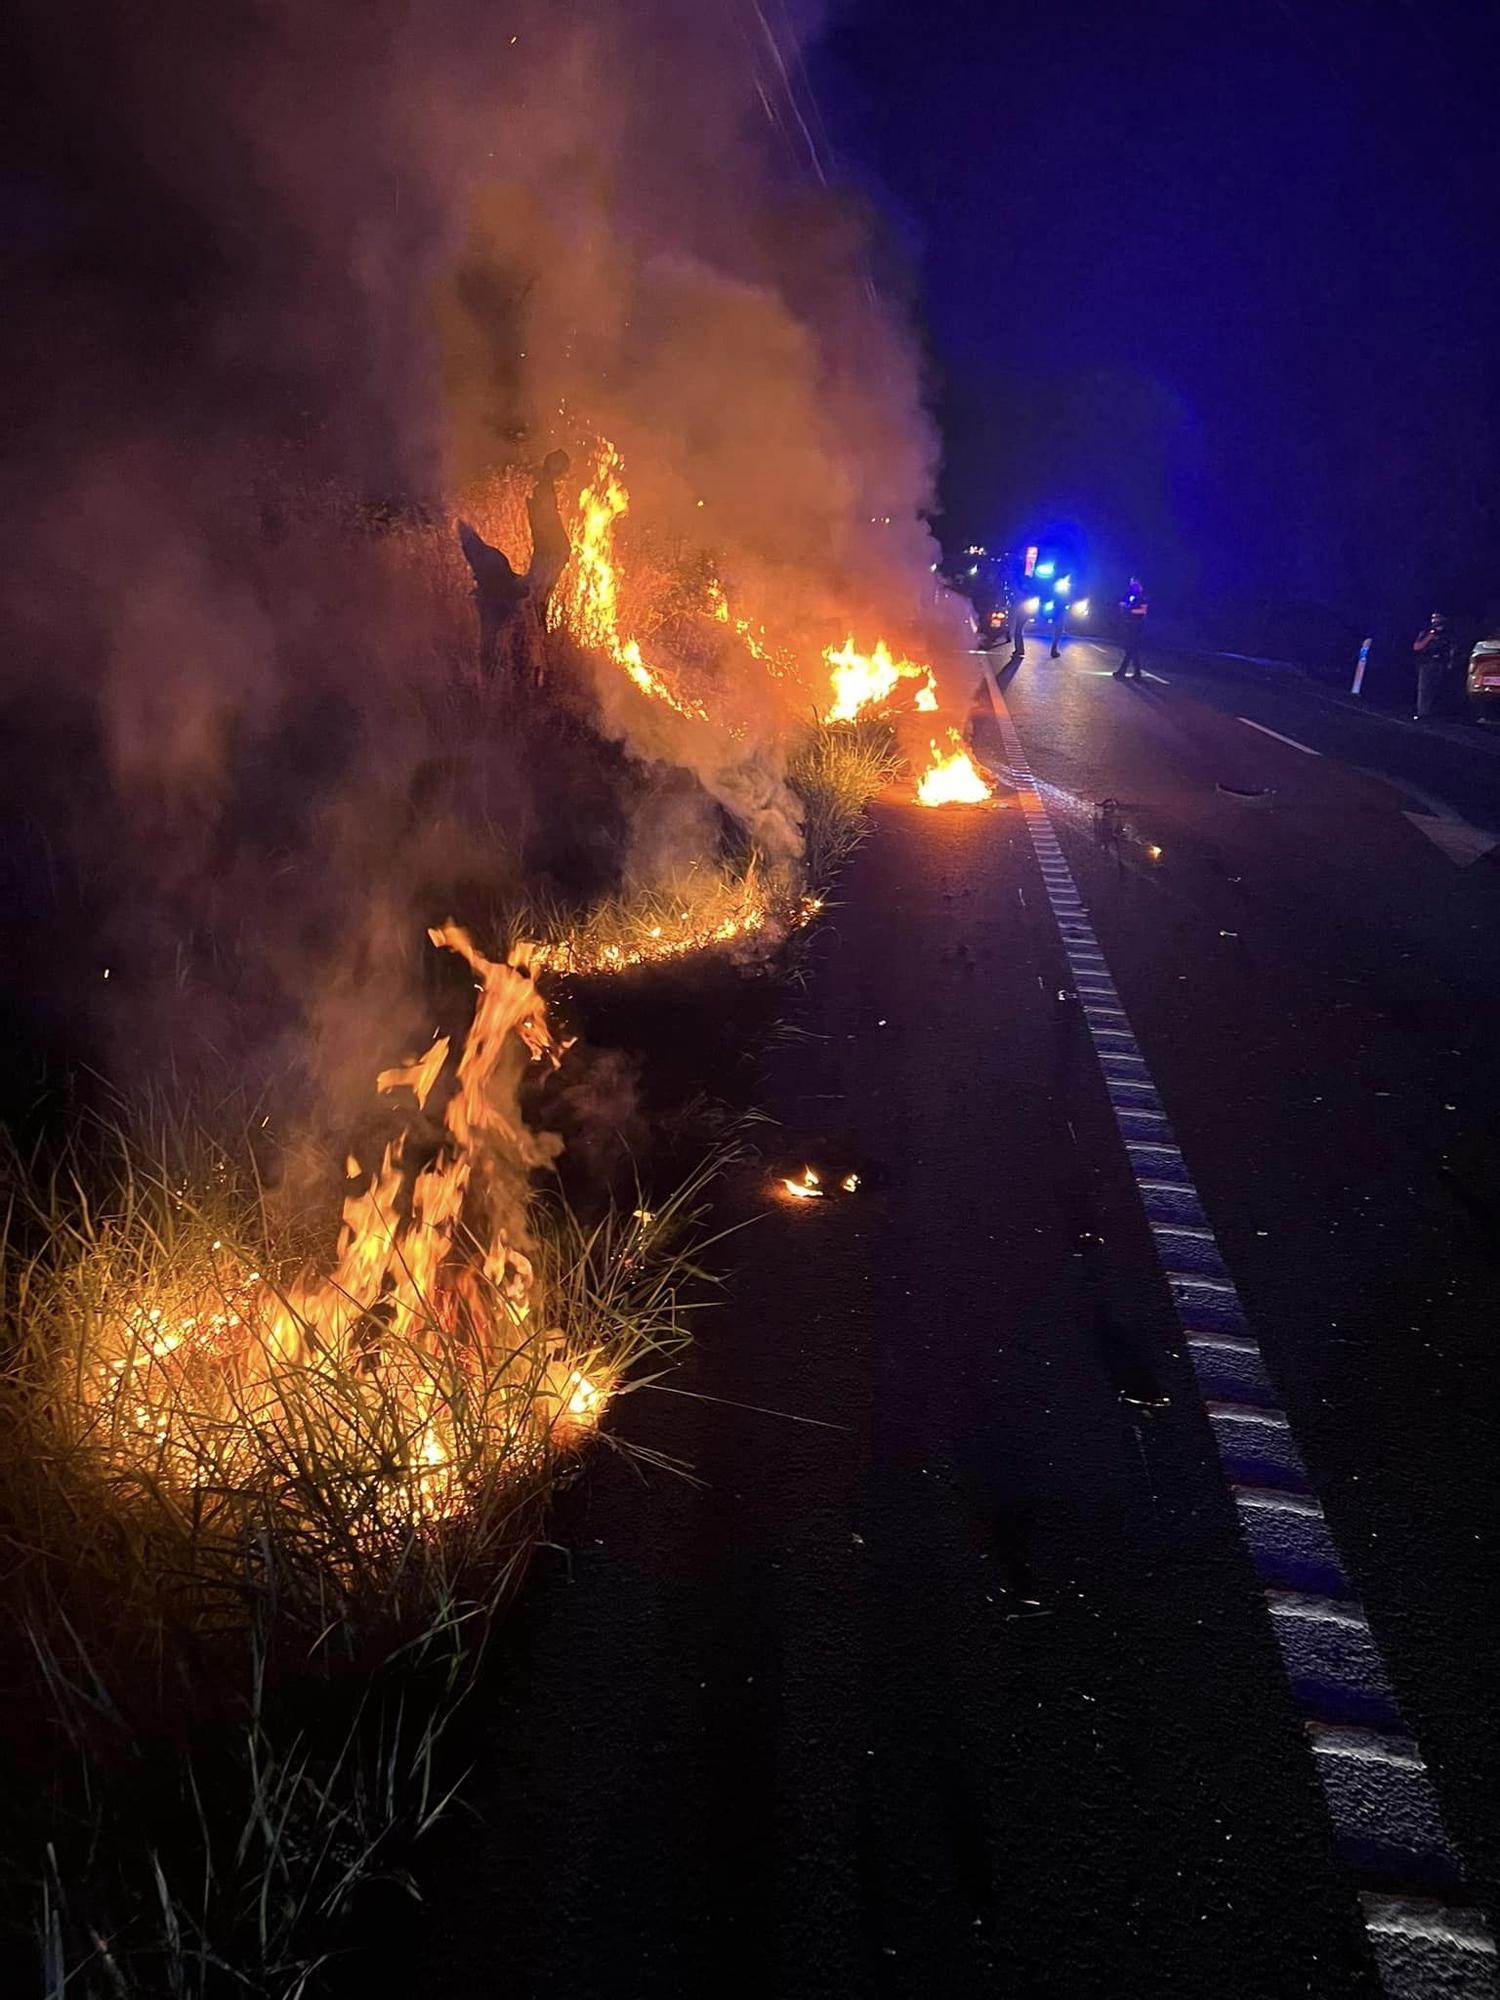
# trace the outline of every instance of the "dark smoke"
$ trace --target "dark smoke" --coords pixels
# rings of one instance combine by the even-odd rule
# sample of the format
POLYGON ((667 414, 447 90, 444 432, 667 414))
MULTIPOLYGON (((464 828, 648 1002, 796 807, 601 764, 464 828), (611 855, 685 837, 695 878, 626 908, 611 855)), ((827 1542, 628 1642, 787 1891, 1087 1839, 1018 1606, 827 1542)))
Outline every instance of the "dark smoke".
POLYGON ((0 481, 5 938, 22 990, 22 1048, 180 1082, 215 1064, 256 1082, 300 1064, 335 1111, 431 1020, 416 972, 427 921, 506 907, 530 889, 585 896, 668 871, 713 839, 717 801, 771 847, 797 839, 781 778, 786 730, 806 714, 807 694, 744 672, 727 694, 738 736, 648 712, 602 669, 592 697, 599 742, 578 724, 523 731, 475 691, 473 612, 452 526, 466 493, 497 476, 527 477, 560 445, 581 465, 599 433, 625 454, 635 523, 661 551, 702 550, 745 610, 809 660, 849 627, 923 646, 933 446, 904 332, 871 302, 857 215, 793 167, 774 121, 775 61, 753 0, 318 5, 299 0, 221 9, 186 0, 23 0, 7 31, 4 183, 6 458, 0 481))

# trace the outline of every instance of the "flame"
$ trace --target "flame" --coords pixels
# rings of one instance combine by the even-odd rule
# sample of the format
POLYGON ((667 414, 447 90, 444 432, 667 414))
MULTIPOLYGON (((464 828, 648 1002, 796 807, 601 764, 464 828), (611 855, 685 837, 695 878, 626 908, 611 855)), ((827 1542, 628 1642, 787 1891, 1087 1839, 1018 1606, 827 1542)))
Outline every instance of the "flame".
POLYGON ((811 1166, 805 1166, 801 1177, 787 1177, 783 1179, 782 1186, 789 1195, 801 1200, 824 1198, 825 1191, 820 1182, 819 1176, 811 1166))
POLYGON ((722 584, 711 576, 707 589, 711 613, 718 622, 733 628, 743 643, 751 658, 764 667, 775 678, 785 678, 794 671, 794 663, 789 655, 773 647, 763 626, 756 626, 732 611, 722 584))
POLYGON ((822 898, 810 894, 794 895, 784 884, 767 886, 753 864, 740 879, 711 875, 685 882, 677 893, 668 892, 629 903, 605 903, 579 930, 531 948, 535 968, 563 975, 601 976, 680 959, 701 951, 738 944, 770 946, 811 921, 823 908, 822 898))
POLYGON ((571 538, 572 554, 548 615, 552 626, 565 625, 580 645, 603 652, 620 666, 641 692, 687 718, 707 719, 704 704, 678 691, 645 660, 638 640, 622 633, 619 624, 620 569, 614 551, 615 527, 629 507, 621 456, 612 444, 601 440, 592 477, 579 494, 571 538))
MULTIPOLYGON (((429 1136, 413 1159, 405 1134, 386 1146, 379 1167, 347 1196, 334 1257, 327 1268, 306 1267, 284 1283, 239 1267, 217 1239, 202 1270, 186 1283, 165 1278, 156 1297, 126 1298, 85 1391, 93 1413, 123 1448, 152 1452, 157 1469, 186 1485, 232 1482, 238 1453, 249 1464, 257 1423, 283 1406, 294 1427, 310 1384, 321 1387, 319 1422, 335 1429, 336 1462, 358 1468, 372 1449, 357 1395, 344 1388, 373 1375, 396 1442, 367 1475, 387 1518, 437 1517, 458 1510, 465 1500, 464 1463, 475 1464, 476 1429, 489 1457, 478 1476, 521 1472, 599 1423, 613 1386, 597 1355, 570 1355, 563 1331, 546 1325, 525 1229, 525 1184, 531 1169, 550 1157, 546 1142, 527 1131, 516 1108, 522 1076, 534 1064, 558 1065, 570 1045, 553 1034, 534 976, 535 952, 521 944, 500 962, 484 958, 463 930, 451 923, 429 931, 432 942, 464 958, 476 977, 474 1020, 458 1054, 435 1151, 429 1136)), ((449 1061, 450 1041, 440 1035, 417 1062, 381 1072, 377 1085, 386 1094, 409 1090, 424 1108, 449 1061)))
POLYGON ((946 754, 935 740, 931 743, 932 761, 918 783, 916 794, 917 801, 928 808, 952 804, 983 804, 993 797, 993 788, 975 766, 956 729, 949 728, 948 735, 952 748, 946 754))
POLYGON ((931 668, 904 658, 895 658, 884 641, 878 639, 871 654, 859 653, 852 632, 842 648, 826 647, 823 657, 830 670, 834 701, 823 717, 824 722, 854 721, 864 710, 884 704, 903 680, 918 679, 925 682, 917 697, 917 706, 930 709, 938 704, 931 668))
MULTIPOLYGON (((571 532, 572 554, 548 613, 552 627, 565 626, 580 645, 606 654, 643 694, 689 719, 707 721, 710 713, 703 702, 678 686, 660 665, 647 661, 639 638, 623 628, 621 617, 622 572, 615 549, 616 527, 630 507, 621 454, 609 440, 599 440, 590 480, 579 492, 571 532)), ((867 655, 858 650, 852 631, 842 647, 827 646, 823 657, 831 678, 832 700, 823 717, 826 722, 852 721, 867 709, 883 706, 903 682, 917 682, 914 705, 923 712, 935 712, 940 702, 931 667, 894 654, 882 638, 867 655)), ((736 634, 751 659, 775 679, 794 676, 798 669, 791 655, 771 642, 765 628, 736 613, 721 582, 711 575, 706 588, 709 615, 736 634)))

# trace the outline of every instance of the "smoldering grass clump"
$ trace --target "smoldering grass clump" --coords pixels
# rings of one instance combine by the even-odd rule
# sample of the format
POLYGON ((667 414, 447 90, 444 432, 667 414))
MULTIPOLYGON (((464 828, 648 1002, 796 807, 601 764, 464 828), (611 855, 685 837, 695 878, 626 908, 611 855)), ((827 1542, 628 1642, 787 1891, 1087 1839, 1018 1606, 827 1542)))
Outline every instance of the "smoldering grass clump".
POLYGON ((867 809, 870 800, 899 774, 904 764, 892 726, 882 719, 861 719, 847 722, 817 722, 797 743, 788 764, 788 780, 804 810, 805 867, 810 881, 823 887, 855 850, 869 829, 867 809))
POLYGON ((350 1365, 258 1352, 253 1301, 265 1285, 288 1291, 316 1231, 287 1228, 239 1148, 180 1141, 147 1150, 116 1132, 43 1177, 9 1162, 9 1221, 0 1262, 6 1361, 0 1376, 0 1546, 9 1614, 0 1654, 24 1726, 9 1737, 10 1878, 30 1884, 49 1994, 300 1994, 372 1882, 409 1881, 411 1849, 445 1811, 456 1776, 449 1745, 497 1615, 515 1591, 543 1532, 547 1505, 614 1393, 661 1373, 681 1351, 705 1276, 694 1247, 710 1168, 652 1209, 643 1198, 586 1223, 558 1198, 534 1204, 533 1314, 487 1352, 446 1311, 400 1335, 373 1316, 350 1365), (178 1369, 159 1329, 201 1315, 221 1323, 178 1369))
POLYGON ((788 763, 787 781, 802 811, 804 852, 799 863, 768 867, 753 851, 736 862, 691 867, 663 885, 623 890, 580 911, 560 901, 535 901, 500 920, 501 932, 535 941, 527 950, 538 972, 587 977, 606 976, 711 950, 762 958, 822 910, 822 892, 868 831, 867 804, 905 768, 892 726, 882 719, 865 720, 813 724, 797 742, 788 763))
POLYGON ((764 956, 811 911, 789 869, 766 870, 753 854, 739 866, 689 868, 664 885, 623 891, 577 913, 558 903, 534 903, 516 923, 525 936, 539 940, 532 953, 533 963, 542 971, 583 976, 606 975, 711 950, 764 956))

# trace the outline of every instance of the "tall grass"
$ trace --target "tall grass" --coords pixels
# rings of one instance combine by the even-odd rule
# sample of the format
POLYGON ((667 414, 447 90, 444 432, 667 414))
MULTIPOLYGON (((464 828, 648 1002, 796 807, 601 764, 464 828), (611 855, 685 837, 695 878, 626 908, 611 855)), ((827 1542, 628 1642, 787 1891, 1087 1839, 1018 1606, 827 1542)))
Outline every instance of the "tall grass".
POLYGON ((239 1341, 252 1286, 287 1284, 308 1243, 281 1220, 257 1179, 216 1148, 179 1143, 147 1152, 118 1134, 41 1179, 11 1163, 9 1222, 0 1257, 7 1362, 0 1378, 0 1543, 8 1618, 0 1665, 21 1728, 7 1742, 11 1879, 32 1881, 47 1996, 237 1993, 287 2000, 309 1988, 364 1894, 378 1881, 411 1887, 410 1852, 445 1809, 456 1774, 449 1745, 497 1615, 523 1576, 557 1484, 568 1476, 607 1396, 672 1364, 705 1276, 695 1250, 707 1171, 650 1213, 643 1204, 588 1225, 559 1202, 539 1204, 534 1215, 535 1323, 493 1316, 506 1338, 480 1353, 463 1327, 433 1322, 401 1338, 380 1327, 357 1365, 196 1362, 175 1372, 142 1344, 186 1300, 239 1341), (436 1423, 445 1448, 436 1467, 419 1450, 436 1423))
POLYGON ((809 881, 825 886, 868 832, 867 803, 899 774, 904 764, 892 727, 885 721, 863 719, 851 722, 815 724, 798 742, 789 761, 788 779, 803 805, 805 864, 809 881))

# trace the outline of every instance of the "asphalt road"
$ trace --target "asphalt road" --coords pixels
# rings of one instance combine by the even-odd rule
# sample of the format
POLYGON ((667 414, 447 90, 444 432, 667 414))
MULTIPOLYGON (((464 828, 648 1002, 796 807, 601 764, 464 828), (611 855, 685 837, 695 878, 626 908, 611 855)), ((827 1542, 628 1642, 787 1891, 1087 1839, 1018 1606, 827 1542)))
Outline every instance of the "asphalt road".
MULTIPOLYGON (((934 813, 890 803, 813 946, 809 981, 760 1061, 756 1099, 780 1124, 728 1192, 738 1269, 678 1387, 719 1401, 643 1392, 618 1406, 619 1436, 691 1463, 693 1482, 602 1454, 570 1498, 510 1635, 465 1828, 445 1844, 420 1948, 422 1989, 446 1996, 772 1996, 1354 1996, 1381 1992, 1357 1892, 1410 1889, 1400 1858, 1362 1876, 1336 1832, 1220 1455, 1016 793, 1002 810, 934 813), (773 1168, 860 1172, 855 1195, 797 1205, 772 1193, 773 1168)), ((1493 1314, 1500 1241, 1500 1075, 1494 1055, 1500 868, 1476 835, 1431 835, 1406 816, 1498 832, 1495 753, 1454 730, 1423 736, 1251 673, 1175 660, 1144 684, 1115 685, 1106 656, 1080 643, 1058 664, 1034 648, 1005 692, 1024 755, 1238 1294, 1468 1877, 1435 1893, 1494 1914, 1500 1885, 1500 1613, 1492 1462, 1500 1393, 1493 1314)), ((975 744, 997 768, 1014 764, 984 696, 975 744)))

